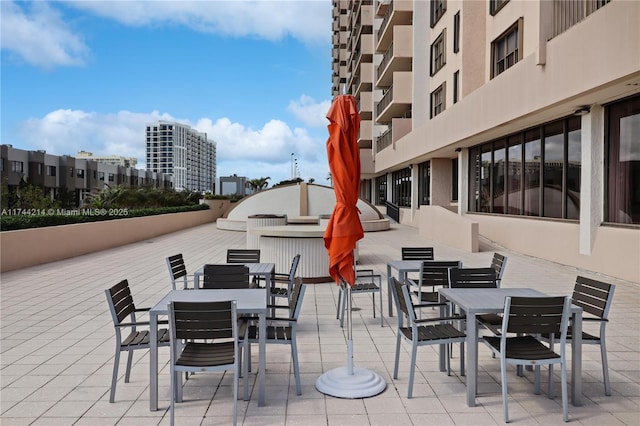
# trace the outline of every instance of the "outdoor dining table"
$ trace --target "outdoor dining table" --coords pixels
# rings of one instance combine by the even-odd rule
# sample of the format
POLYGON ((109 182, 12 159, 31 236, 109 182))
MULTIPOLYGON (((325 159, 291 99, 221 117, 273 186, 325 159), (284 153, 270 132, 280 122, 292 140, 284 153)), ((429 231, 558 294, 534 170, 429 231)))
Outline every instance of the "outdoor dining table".
MULTIPOLYGON (((499 313, 504 311, 505 296, 528 297, 545 297, 549 295, 531 288, 445 288, 439 290, 440 301, 449 301, 466 313, 466 323, 467 347, 466 355, 467 373, 466 385, 467 389, 467 402, 469 407, 475 406, 475 398, 477 390, 478 350, 478 328, 476 318, 476 314, 499 313)), ((582 383, 582 307, 571 305, 572 326, 571 373, 571 401, 574 406, 581 406, 582 383)), ((445 352, 441 347, 440 354, 441 371, 443 369, 445 352)))
POLYGON ((393 285, 393 280, 392 269, 396 270, 398 274, 398 280, 403 283, 405 282, 407 274, 410 272, 420 272, 422 263, 420 260, 392 260, 387 262, 387 270, 388 286, 387 290, 388 298, 388 306, 389 316, 393 317, 393 306, 392 293, 391 289, 393 285))
POLYGON ((178 290, 172 290, 149 310, 150 323, 150 410, 155 412, 158 408, 158 368, 157 323, 158 315, 168 315, 168 303, 176 301, 185 301, 190 302, 195 301, 210 302, 236 300, 238 314, 251 314, 258 315, 259 339, 259 368, 257 377, 258 387, 258 406, 265 406, 266 333, 266 323, 267 305, 266 288, 257 288, 255 289, 217 289, 192 291, 178 290))

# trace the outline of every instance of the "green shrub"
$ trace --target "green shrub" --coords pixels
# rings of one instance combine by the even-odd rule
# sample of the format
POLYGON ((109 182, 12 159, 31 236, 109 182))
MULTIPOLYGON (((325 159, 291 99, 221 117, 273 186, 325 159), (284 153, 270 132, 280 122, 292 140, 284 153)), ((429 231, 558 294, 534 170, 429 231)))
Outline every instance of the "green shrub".
POLYGON ((31 209, 32 210, 8 209, 2 210, 0 217, 0 230, 4 231, 61 225, 92 222, 107 220, 113 220, 136 217, 203 210, 209 209, 209 206, 205 204, 171 207, 134 209, 118 208, 102 209, 96 208, 74 209, 49 209, 45 212, 41 210, 31 209))

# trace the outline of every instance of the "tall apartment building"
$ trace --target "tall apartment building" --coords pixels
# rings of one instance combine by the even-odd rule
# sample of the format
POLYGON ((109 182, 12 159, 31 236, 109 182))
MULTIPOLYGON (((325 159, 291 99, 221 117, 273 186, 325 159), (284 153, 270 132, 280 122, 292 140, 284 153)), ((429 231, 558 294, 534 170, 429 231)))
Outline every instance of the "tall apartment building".
POLYGON ((640 257, 640 2, 619 0, 356 0, 333 0, 333 96, 342 92, 343 85, 358 101, 362 119, 359 141, 362 163, 361 196, 398 214, 398 221, 417 227, 421 234, 438 240, 441 232, 457 233, 477 225, 480 235, 519 252, 640 282, 637 261, 640 257))
POLYGON ((171 174, 173 177, 174 185, 177 190, 188 190, 202 192, 213 192, 216 175, 216 146, 214 141, 208 141, 206 133, 199 132, 186 125, 175 122, 158 121, 146 125, 146 164, 147 170, 171 174))
POLYGON ((97 162, 110 164, 122 166, 127 167, 134 167, 137 163, 137 158, 133 157, 128 157, 113 155, 95 155, 91 152, 81 150, 76 153, 76 158, 89 159, 97 162))

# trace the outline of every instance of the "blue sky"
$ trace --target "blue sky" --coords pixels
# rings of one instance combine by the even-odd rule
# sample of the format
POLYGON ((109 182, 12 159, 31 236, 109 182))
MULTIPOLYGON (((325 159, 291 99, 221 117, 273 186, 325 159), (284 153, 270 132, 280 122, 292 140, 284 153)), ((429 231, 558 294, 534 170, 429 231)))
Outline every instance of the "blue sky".
POLYGON ((331 0, 197 1, 52 1, 18 2, 2 0, 0 4, 1 52, 1 143, 28 150, 44 149, 47 153, 75 155, 80 149, 95 153, 138 157, 138 168, 145 168, 145 124, 160 119, 183 122, 206 134, 217 143, 217 176, 236 174, 250 178, 271 177, 271 184, 291 177, 292 152, 297 162, 299 176, 305 180, 313 178, 320 184, 327 184, 328 166, 326 157, 327 121, 325 117, 331 103, 331 0))

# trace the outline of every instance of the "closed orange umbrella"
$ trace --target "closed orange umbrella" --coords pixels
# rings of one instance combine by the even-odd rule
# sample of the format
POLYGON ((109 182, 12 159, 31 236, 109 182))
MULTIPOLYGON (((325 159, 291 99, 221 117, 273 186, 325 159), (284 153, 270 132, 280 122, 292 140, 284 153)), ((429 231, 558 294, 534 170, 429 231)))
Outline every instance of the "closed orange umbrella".
POLYGON ((377 395, 386 388, 386 383, 381 376, 371 370, 353 367, 353 352, 351 304, 351 287, 355 286, 354 253, 356 242, 364 237, 363 229, 360 221, 357 203, 359 196, 361 166, 359 148, 357 142, 360 125, 360 118, 355 100, 352 95, 340 95, 333 102, 327 114, 330 123, 328 127, 329 135, 327 143, 327 151, 330 170, 336 198, 336 203, 323 237, 329 257, 329 272, 332 278, 346 289, 347 315, 347 366, 335 368, 326 372, 316 380, 316 389, 325 394, 342 398, 362 398, 377 395))
POLYGON ((353 254, 357 241, 364 237, 363 230, 356 205, 359 197, 361 168, 359 148, 357 142, 360 126, 360 118, 355 99, 350 95, 340 95, 333 102, 327 114, 330 124, 328 125, 329 137, 327 141, 327 152, 332 181, 336 197, 336 204, 324 234, 324 241, 329 257, 329 275, 339 284, 341 278, 351 286, 355 284, 354 259, 353 254))

